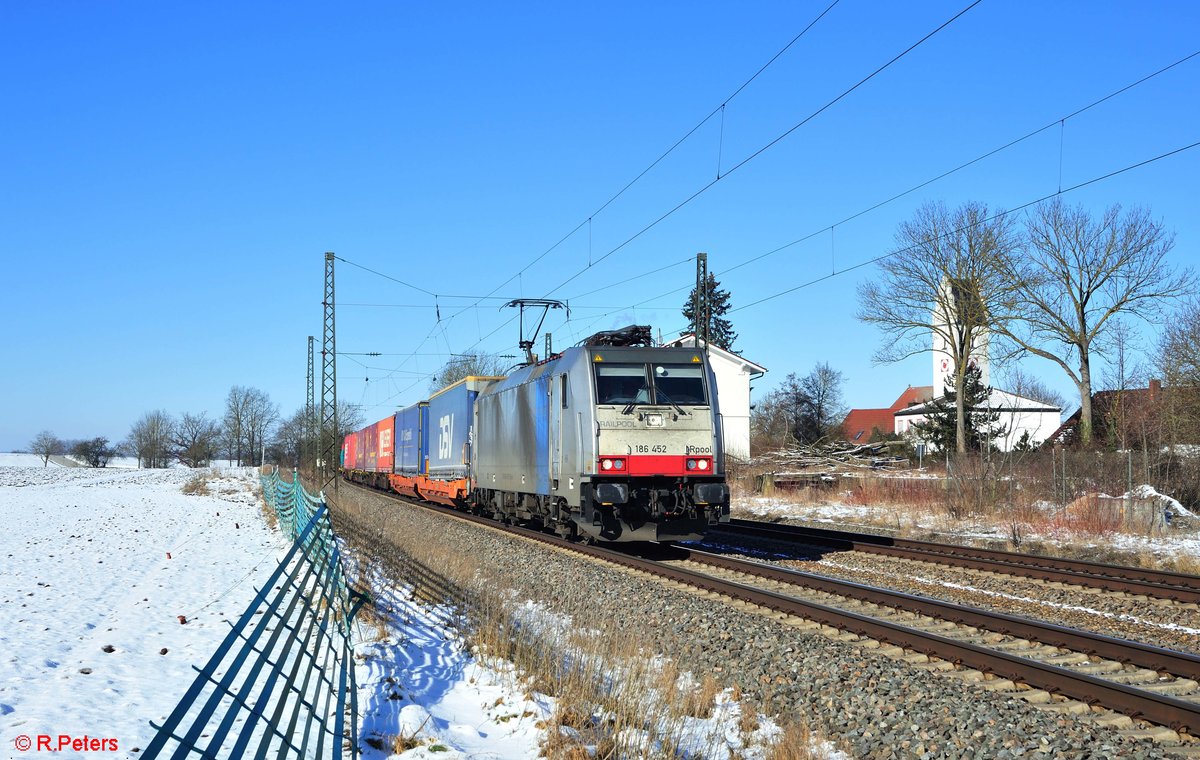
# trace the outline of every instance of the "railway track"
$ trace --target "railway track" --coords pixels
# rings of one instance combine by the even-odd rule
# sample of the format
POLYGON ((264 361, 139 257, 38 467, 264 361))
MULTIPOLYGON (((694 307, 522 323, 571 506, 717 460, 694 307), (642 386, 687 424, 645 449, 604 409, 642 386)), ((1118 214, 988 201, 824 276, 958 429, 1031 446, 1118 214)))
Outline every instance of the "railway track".
POLYGON ((720 526, 719 530, 735 535, 755 537, 793 545, 816 545, 844 551, 854 551, 1011 575, 1173 601, 1186 604, 1200 604, 1200 577, 1184 574, 1082 561, 897 538, 886 536, 734 519, 729 524, 720 526))
POLYGON ((892 655, 911 658, 925 669, 953 671, 989 690, 998 690, 1034 703, 1055 702, 1051 708, 1076 713, 1091 713, 1094 705, 1121 713, 1098 717, 1098 723, 1119 729, 1134 729, 1133 718, 1172 729, 1140 733, 1170 742, 1200 734, 1200 656, 822 576, 681 547, 662 547, 659 558, 648 558, 608 548, 577 543, 534 530, 501 524, 485 518, 388 494, 391 498, 655 577, 705 593, 752 605, 780 619, 799 619, 842 631, 851 641, 863 637, 887 646, 892 655))

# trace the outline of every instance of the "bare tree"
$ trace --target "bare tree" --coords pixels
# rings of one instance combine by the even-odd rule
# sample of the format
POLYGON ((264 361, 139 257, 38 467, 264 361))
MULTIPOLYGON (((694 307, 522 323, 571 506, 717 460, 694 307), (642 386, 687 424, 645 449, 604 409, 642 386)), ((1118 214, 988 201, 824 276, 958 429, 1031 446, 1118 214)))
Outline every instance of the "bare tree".
POLYGON ((278 405, 270 401, 269 396, 261 390, 252 388, 247 389, 244 425, 243 426, 247 448, 249 464, 261 463, 259 456, 270 435, 272 429, 280 415, 278 405))
POLYGON ((268 456, 275 462, 284 466, 300 467, 305 451, 311 450, 310 433, 311 426, 306 418, 306 409, 302 407, 292 415, 281 420, 275 431, 267 450, 268 456))
POLYGON ((1116 320, 1111 321, 1107 343, 1108 366, 1102 377, 1101 386, 1102 390, 1114 390, 1120 392, 1144 386, 1149 378, 1147 367, 1138 357, 1142 354, 1141 345, 1136 334, 1127 320, 1116 320))
POLYGON ((1026 256, 1008 255, 1006 270, 1019 288, 1017 311, 1020 319, 1004 325, 1005 334, 1024 349, 1058 364, 1076 385, 1081 399, 1080 440, 1086 446, 1092 441, 1092 416, 1093 358, 1111 347, 1112 329, 1120 316, 1151 319, 1161 314, 1165 302, 1189 293, 1196 281, 1189 270, 1177 271, 1165 260, 1173 245, 1173 235, 1141 208, 1123 214, 1116 204, 1095 219, 1084 207, 1069 207, 1057 199, 1037 207, 1028 220, 1026 256))
POLYGON ((155 410, 144 414, 131 428, 128 441, 133 453, 138 459, 139 467, 156 468, 167 467, 172 457, 172 448, 175 423, 170 414, 162 410, 155 410))
POLYGON ((875 353, 876 362, 894 362, 932 350, 944 350, 953 364, 953 384, 956 394, 956 450, 962 454, 968 448, 964 385, 972 354, 987 345, 990 334, 1010 317, 1014 285, 1001 263, 1020 247, 1014 223, 1006 214, 990 214, 986 205, 971 201, 951 211, 939 202, 921 206, 912 220, 902 223, 896 235, 897 246, 880 263, 880 278, 860 284, 858 319, 879 327, 885 335, 885 346, 875 353))
POLYGON ((1063 409, 1066 405, 1066 401, 1063 395, 1058 391, 1049 387, 1039 378, 1022 370, 1019 366, 1012 366, 1004 372, 1002 387, 1016 395, 1063 409))
POLYGON ((117 449, 109 444, 108 438, 98 437, 93 439, 80 440, 73 445, 70 451, 71 455, 94 468, 104 468, 112 458, 118 454, 117 449))
POLYGON ((340 441, 348 434, 362 428, 365 421, 361 407, 341 400, 338 405, 338 422, 339 428, 337 432, 337 440, 340 441))
POLYGON ((1178 443, 1191 443, 1200 439, 1200 404, 1196 403, 1200 395, 1200 298, 1192 298, 1181 307, 1167 323, 1160 337, 1156 351, 1155 364, 1167 386, 1163 401, 1161 433, 1165 439, 1163 443, 1173 448, 1178 443))
POLYGON ((184 414, 176 427, 173 440, 175 457, 187 467, 205 467, 216 457, 221 436, 221 428, 217 422, 208 418, 205 412, 198 414, 184 414))
POLYGON ((842 402, 842 385, 844 381, 842 373, 833 369, 828 363, 819 363, 806 376, 800 377, 790 372, 778 387, 756 404, 751 416, 752 431, 764 445, 782 445, 789 437, 803 443, 814 443, 829 437, 837 431, 845 412, 842 402))
POLYGON ((750 416, 752 455, 780 447, 786 443, 790 434, 791 420, 782 393, 777 389, 767 394, 752 406, 750 416))
POLYGON ((816 365, 800 382, 800 387, 807 400, 802 417, 806 422, 808 431, 814 436, 813 440, 826 438, 837 430, 845 413, 845 408, 842 402, 842 386, 844 382, 844 375, 825 362, 816 365))
POLYGON ((446 387, 464 378, 472 376, 496 376, 504 374, 505 367, 501 358, 493 354, 476 352, 458 355, 452 358, 432 377, 430 384, 430 391, 434 392, 446 387))
POLYGON ((1200 387, 1200 299, 1193 298, 1186 303, 1166 324, 1158 342, 1156 363, 1164 378, 1170 385, 1200 387))
POLYGON ((30 445, 30 452, 43 458, 44 467, 48 466, 49 457, 66 452, 66 446, 58 437, 48 430, 40 431, 30 445))
POLYGON ((244 456, 246 443, 246 435, 245 430, 248 411, 248 396, 250 389, 235 384, 227 395, 222 423, 223 437, 228 459, 240 465, 244 464, 245 460, 244 456))

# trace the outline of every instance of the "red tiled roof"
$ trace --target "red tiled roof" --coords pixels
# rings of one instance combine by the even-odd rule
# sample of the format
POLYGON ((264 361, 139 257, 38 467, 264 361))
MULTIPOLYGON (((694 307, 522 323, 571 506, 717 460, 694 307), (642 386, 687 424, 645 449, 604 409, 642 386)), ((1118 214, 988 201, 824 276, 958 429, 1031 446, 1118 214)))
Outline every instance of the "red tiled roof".
POLYGON ((933 393, 933 386, 909 386, 888 409, 852 409, 847 415, 842 426, 845 438, 852 442, 864 442, 869 440, 875 428, 888 435, 894 432, 894 417, 895 413, 915 404, 923 403, 932 399, 933 393))
POLYGON ((891 434, 894 430, 894 409, 853 409, 847 415, 842 425, 845 437, 849 441, 862 443, 868 441, 876 428, 883 433, 891 434))
POLYGON ((890 408, 893 411, 899 411, 910 406, 930 401, 933 397, 933 386, 909 386, 893 404, 890 408))

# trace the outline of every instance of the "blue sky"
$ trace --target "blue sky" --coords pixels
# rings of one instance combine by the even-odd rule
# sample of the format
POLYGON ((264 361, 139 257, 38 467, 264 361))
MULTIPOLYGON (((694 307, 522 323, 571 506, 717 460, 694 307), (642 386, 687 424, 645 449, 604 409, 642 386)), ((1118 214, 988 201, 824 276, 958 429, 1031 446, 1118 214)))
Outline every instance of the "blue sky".
MULTIPOLYGON (((422 397, 447 353, 473 349, 515 354, 516 326, 499 298, 550 296, 570 300, 571 317, 553 313, 546 324, 560 346, 629 322, 649 323, 669 336, 684 326, 679 310, 695 275, 691 257, 703 250, 736 309, 887 252, 898 224, 923 202, 979 200, 1006 209, 1068 187, 1200 140, 1200 56, 979 164, 827 231, 832 224, 1049 123, 1200 49, 1200 6, 1191 2, 983 2, 877 76, 597 264, 588 266, 789 129, 967 6, 968 1, 903 4, 844 0, 669 156, 600 213, 593 213, 747 80, 829 5, 818 3, 354 4, 0 3, 0 131, 5 159, 0 201, 6 285, 0 308, 10 341, 0 380, 0 451, 23 447, 43 427, 65 437, 124 437, 139 414, 153 408, 218 415, 231 384, 261 387, 289 414, 304 403, 307 335, 320 335, 323 252, 417 285, 426 292, 338 263, 338 350, 386 354, 339 359, 339 394, 375 418, 422 397), (816 232, 813 238, 731 271, 738 264, 816 232), (531 266, 533 260, 590 217, 580 230, 531 266)), ((874 271, 867 266, 732 313, 740 351, 770 369, 756 393, 825 360, 844 373, 847 404, 885 406, 908 384, 929 384, 929 357, 878 367, 870 360, 882 336, 856 320, 855 286, 874 271)), ((1176 233, 1175 265, 1198 263, 1200 149, 1193 149, 1065 196, 1096 211, 1111 203, 1147 206, 1176 233)), ((1069 394, 1067 378, 1049 364, 1025 367, 1069 394)))

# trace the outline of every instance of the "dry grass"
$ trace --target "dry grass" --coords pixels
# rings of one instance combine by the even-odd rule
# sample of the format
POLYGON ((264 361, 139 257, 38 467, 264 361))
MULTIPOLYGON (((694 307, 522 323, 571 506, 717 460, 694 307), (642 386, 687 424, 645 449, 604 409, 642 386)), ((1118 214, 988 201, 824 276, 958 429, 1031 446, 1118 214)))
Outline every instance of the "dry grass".
POLYGON ((364 638, 368 641, 382 641, 390 636, 388 620, 378 608, 376 598, 372 595, 370 599, 360 607, 354 618, 354 622, 371 633, 364 638))
POLYGON ((825 755, 816 750, 814 738, 805 725, 798 723, 788 723, 783 726, 783 733, 778 739, 768 750, 766 756, 766 760, 814 760, 825 755))
POLYGON ((209 486, 212 476, 212 472, 196 472, 181 488, 183 494, 202 496, 208 496, 211 492, 209 486))
POLYGON ((278 517, 276 512, 267 502, 264 497, 260 499, 260 511, 263 517, 265 523, 271 531, 278 529, 278 517))

